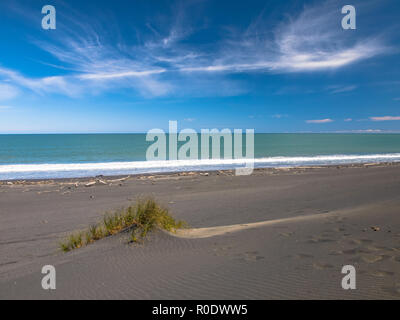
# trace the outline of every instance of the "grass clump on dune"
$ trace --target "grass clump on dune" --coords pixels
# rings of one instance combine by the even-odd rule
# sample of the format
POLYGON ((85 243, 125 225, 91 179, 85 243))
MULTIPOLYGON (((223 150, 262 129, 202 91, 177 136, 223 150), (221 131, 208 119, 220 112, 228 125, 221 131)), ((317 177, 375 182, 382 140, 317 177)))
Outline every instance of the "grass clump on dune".
POLYGON ((131 231, 130 238, 132 242, 137 242, 145 238, 148 233, 157 228, 173 232, 177 229, 184 227, 185 223, 181 221, 176 221, 170 214, 167 208, 161 207, 153 198, 147 199, 139 199, 136 204, 127 208, 118 210, 114 213, 105 215, 101 223, 91 226, 88 230, 70 235, 64 242, 60 243, 60 247, 62 251, 67 252, 84 246, 106 237, 125 231, 131 231))
POLYGON ((83 241, 83 234, 82 232, 78 232, 80 233, 72 234, 68 237, 66 241, 60 244, 61 249, 66 252, 71 250, 73 249, 77 249, 83 246, 84 242, 83 241))

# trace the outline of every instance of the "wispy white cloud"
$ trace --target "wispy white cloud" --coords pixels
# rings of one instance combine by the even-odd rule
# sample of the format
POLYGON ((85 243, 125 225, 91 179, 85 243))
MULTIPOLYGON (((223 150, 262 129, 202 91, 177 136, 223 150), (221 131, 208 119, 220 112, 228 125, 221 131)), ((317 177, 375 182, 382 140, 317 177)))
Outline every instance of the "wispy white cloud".
MULTIPOLYGON (((0 67, 0 77, 9 82, 13 84, 11 92, 12 92, 14 97, 18 91, 15 86, 26 88, 38 93, 53 92, 60 93, 72 96, 78 94, 81 90, 78 85, 68 80, 72 77, 58 76, 54 76, 38 78, 32 78, 24 76, 18 72, 5 68, 0 67)), ((0 89, 1 92, 1 86, 0 89)))
POLYGON ((353 40, 349 39, 343 35, 342 29, 337 27, 338 11, 337 5, 331 1, 322 5, 307 8, 297 16, 292 17, 277 27, 272 38, 268 34, 264 37, 265 26, 260 22, 253 24, 245 33, 236 35, 235 39, 229 39, 220 53, 215 56, 213 62, 207 61, 204 65, 186 66, 181 71, 192 72, 281 72, 283 73, 320 71, 339 68, 390 51, 379 37, 359 37, 353 40))
POLYGON ((370 117, 370 120, 375 121, 400 121, 400 116, 384 116, 380 117, 370 117))
POLYGON ((171 85, 158 81, 155 77, 165 72, 165 69, 153 65, 147 61, 147 58, 141 57, 135 58, 130 56, 129 52, 125 52, 123 46, 119 47, 114 47, 109 44, 105 45, 100 42, 100 36, 91 39, 83 38, 65 40, 60 46, 49 45, 45 44, 41 46, 58 59, 64 63, 71 66, 76 72, 69 76, 62 78, 71 83, 83 85, 90 88, 99 88, 102 90, 109 90, 115 88, 131 88, 135 89, 144 95, 148 95, 156 96, 165 94, 169 89, 171 85))
MULTIPOLYGON (((58 60, 58 64, 53 64, 56 70, 63 70, 62 74, 39 78, 32 78, 10 69, 0 67, 0 77, 13 84, 40 93, 58 93, 74 96, 88 92, 96 92, 130 87, 145 96, 161 96, 173 93, 179 94, 186 90, 195 90, 204 94, 211 93, 216 94, 220 91, 227 95, 240 94, 244 89, 222 77, 228 73, 247 73, 262 72, 277 73, 314 72, 340 68, 389 51, 382 38, 372 36, 352 38, 344 37, 342 30, 337 25, 338 14, 337 5, 330 3, 306 8, 300 13, 289 18, 270 33, 263 23, 266 19, 261 15, 245 30, 233 32, 222 41, 213 44, 213 50, 184 41, 196 31, 191 25, 190 19, 186 16, 185 5, 181 5, 170 18, 171 22, 165 30, 150 23, 146 24, 151 35, 143 35, 143 39, 134 45, 125 43, 116 30, 105 30, 97 23, 85 23, 88 19, 77 14, 74 18, 64 17, 68 25, 62 28, 58 26, 57 37, 47 41, 34 41, 38 46, 58 60), (199 73, 203 74, 205 78, 201 80, 199 73), (210 74, 214 75, 212 79, 206 77, 210 74), (216 87, 226 88, 218 91, 216 87)), ((332 93, 348 92, 354 90, 356 85, 332 87, 332 93)), ((0 100, 3 91, 0 85, 0 100)))
POLYGON ((271 116, 274 118, 279 119, 284 118, 289 116, 286 114, 275 114, 271 116))
POLYGON ((0 101, 7 100, 9 100, 16 97, 19 93, 19 91, 15 86, 8 84, 0 83, 0 101))
POLYGON ((350 122, 354 120, 351 118, 347 118, 343 120, 346 122, 350 122))
POLYGON ((274 68, 293 72, 300 71, 312 71, 328 69, 335 69, 382 53, 387 50, 378 38, 359 38, 350 42, 343 34, 343 30, 337 27, 338 11, 338 6, 334 3, 328 2, 319 6, 306 8, 301 14, 294 19, 282 25, 277 31, 275 42, 279 50, 279 57, 274 68))
POLYGON ((313 124, 320 124, 333 122, 335 120, 333 120, 329 118, 325 118, 327 119, 322 119, 310 120, 306 120, 306 123, 313 124))
POLYGON ((328 89, 332 94, 348 92, 354 91, 357 87, 356 85, 352 85, 344 86, 337 85, 335 86, 329 86, 328 89))
POLYGON ((163 69, 159 69, 157 70, 135 71, 118 72, 114 73, 94 73, 84 74, 77 77, 81 79, 94 80, 100 80, 115 79, 119 78, 136 77, 143 77, 155 74, 159 74, 164 72, 167 70, 163 69))

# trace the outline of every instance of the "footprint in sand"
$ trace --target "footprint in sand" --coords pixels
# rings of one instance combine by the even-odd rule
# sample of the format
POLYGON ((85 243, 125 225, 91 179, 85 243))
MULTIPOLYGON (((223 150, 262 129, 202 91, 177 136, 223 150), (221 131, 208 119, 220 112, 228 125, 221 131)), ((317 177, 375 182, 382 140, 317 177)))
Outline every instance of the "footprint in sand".
POLYGON ((380 251, 382 250, 374 246, 370 245, 371 246, 367 246, 366 249, 370 251, 368 252, 375 252, 380 251))
POLYGON ((373 276, 379 277, 394 276, 394 274, 396 273, 387 271, 381 270, 376 270, 378 271, 374 271, 370 273, 373 276))
POLYGON ((324 232, 320 235, 322 236, 320 237, 327 238, 334 236, 333 232, 324 232))
POLYGON ((325 243, 334 242, 335 240, 330 238, 316 237, 318 238, 314 237, 306 241, 308 243, 325 243))
POLYGON ((331 251, 330 250, 329 255, 336 256, 343 255, 343 251, 337 250, 339 251, 331 251))
POLYGON ((361 242, 365 244, 370 243, 374 242, 372 241, 374 240, 366 239, 360 239, 361 242))
POLYGON ((392 295, 400 297, 400 283, 395 283, 397 284, 393 284, 395 285, 391 287, 384 287, 383 290, 392 295))
POLYGON ((396 249, 391 247, 381 246, 376 246, 376 248, 383 251, 387 251, 391 252, 396 251, 396 249))
POLYGON ((347 244, 354 245, 360 245, 361 243, 361 241, 356 239, 348 239, 345 241, 347 244))
POLYGON ((259 255, 258 251, 251 251, 249 252, 242 253, 235 255, 238 257, 239 261, 250 261, 252 262, 262 260, 266 257, 259 255))
POLYGON ((385 260, 390 258, 390 256, 384 255, 378 255, 366 254, 368 255, 363 255, 361 256, 361 260, 367 263, 374 263, 385 260))
POLYGON ((279 235, 285 237, 289 237, 293 235, 293 232, 281 232, 283 233, 279 233, 279 235))
POLYGON ((213 251, 215 256, 225 256, 229 255, 229 251, 233 248, 230 246, 222 246, 214 245, 213 251))
POLYGON ((371 253, 371 251, 365 248, 361 247, 356 247, 358 248, 349 249, 341 251, 344 253, 342 254, 350 255, 363 254, 367 254, 371 253))
POLYGON ((314 258, 314 256, 310 254, 307 254, 301 253, 295 256, 298 258, 303 259, 307 259, 314 258))
POLYGON ((400 262, 400 256, 393 256, 392 259, 397 262, 400 262))
POLYGON ((335 223, 339 224, 342 223, 348 219, 344 217, 333 217, 332 219, 335 223))
POLYGON ((314 263, 313 266, 316 269, 323 270, 333 268, 334 266, 330 264, 320 263, 314 263))
POLYGON ((372 240, 366 239, 348 239, 345 241, 349 244, 361 245, 362 244, 369 244, 373 242, 372 240))

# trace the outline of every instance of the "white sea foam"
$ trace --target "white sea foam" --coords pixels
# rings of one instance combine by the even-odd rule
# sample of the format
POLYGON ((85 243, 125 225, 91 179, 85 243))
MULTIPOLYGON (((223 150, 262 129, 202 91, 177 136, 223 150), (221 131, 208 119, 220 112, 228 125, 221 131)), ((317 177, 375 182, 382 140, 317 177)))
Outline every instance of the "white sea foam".
POLYGON ((117 162, 89 163, 43 164, 20 164, 0 165, 0 180, 17 179, 67 178, 71 177, 87 177, 99 175, 114 175, 135 174, 165 172, 194 171, 210 170, 231 169, 241 167, 248 163, 254 162, 255 167, 276 167, 295 166, 341 164, 356 163, 379 162, 395 162, 400 161, 400 153, 392 154, 349 155, 330 155, 310 156, 288 157, 274 157, 251 159, 227 159, 193 160, 153 161, 117 162))

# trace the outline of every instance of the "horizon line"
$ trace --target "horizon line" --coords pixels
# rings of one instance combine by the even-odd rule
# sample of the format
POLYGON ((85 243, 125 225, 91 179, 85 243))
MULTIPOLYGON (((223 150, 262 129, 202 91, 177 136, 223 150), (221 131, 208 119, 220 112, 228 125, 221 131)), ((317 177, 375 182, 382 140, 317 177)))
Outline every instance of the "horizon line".
MULTIPOLYGON (((357 130, 353 131, 322 131, 310 132, 306 131, 290 132, 255 132, 255 134, 400 134, 400 131, 370 131, 357 130)), ((119 135, 140 134, 146 134, 149 132, 55 132, 57 133, 51 132, 42 132, 38 133, 32 132, 26 133, 0 133, 1 136, 10 135, 107 135, 105 134, 112 135, 119 135)), ((165 134, 169 134, 169 132, 165 130, 165 134)), ((246 134, 245 130, 242 134, 246 134)), ((197 132, 195 133, 201 134, 201 132, 197 132)))

